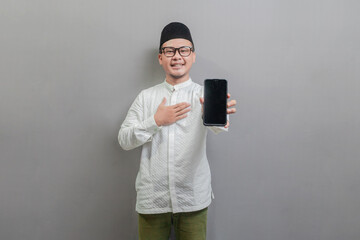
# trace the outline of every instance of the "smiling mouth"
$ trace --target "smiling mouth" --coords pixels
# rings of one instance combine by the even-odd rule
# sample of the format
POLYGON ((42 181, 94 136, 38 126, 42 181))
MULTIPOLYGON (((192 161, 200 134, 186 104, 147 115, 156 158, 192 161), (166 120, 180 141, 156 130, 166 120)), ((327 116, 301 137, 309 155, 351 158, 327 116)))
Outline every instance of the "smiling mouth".
POLYGON ((179 68, 183 66, 183 64, 172 64, 171 67, 174 68, 179 68))

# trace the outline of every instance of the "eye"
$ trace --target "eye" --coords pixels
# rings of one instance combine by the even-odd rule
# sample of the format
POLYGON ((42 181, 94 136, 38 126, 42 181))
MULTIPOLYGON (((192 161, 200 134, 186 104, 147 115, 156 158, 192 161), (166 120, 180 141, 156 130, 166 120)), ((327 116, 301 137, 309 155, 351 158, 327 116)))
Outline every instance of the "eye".
POLYGON ((180 53, 188 53, 189 51, 189 49, 187 48, 183 48, 179 50, 182 52, 180 53))

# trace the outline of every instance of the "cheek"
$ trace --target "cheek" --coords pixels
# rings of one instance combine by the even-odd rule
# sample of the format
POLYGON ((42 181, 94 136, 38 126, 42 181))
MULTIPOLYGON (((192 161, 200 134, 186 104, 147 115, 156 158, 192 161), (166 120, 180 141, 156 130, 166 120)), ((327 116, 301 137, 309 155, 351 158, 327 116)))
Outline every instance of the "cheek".
POLYGON ((187 62, 187 68, 190 68, 192 66, 193 62, 193 60, 191 60, 187 62))
POLYGON ((169 65, 169 60, 165 58, 162 58, 161 63, 162 61, 162 65, 169 65))

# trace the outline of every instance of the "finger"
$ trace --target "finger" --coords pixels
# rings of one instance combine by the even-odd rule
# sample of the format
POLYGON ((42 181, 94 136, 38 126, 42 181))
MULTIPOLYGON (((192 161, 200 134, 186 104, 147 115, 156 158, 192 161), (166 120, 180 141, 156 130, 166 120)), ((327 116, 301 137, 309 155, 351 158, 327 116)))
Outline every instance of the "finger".
POLYGON ((231 108, 227 109, 227 114, 231 114, 236 113, 236 108, 231 108))
POLYGON ((187 117, 187 114, 184 114, 175 118, 176 120, 174 121, 177 121, 187 117))
POLYGON ((225 128, 228 128, 229 126, 229 121, 227 121, 227 125, 226 123, 225 128))
POLYGON ((190 107, 190 105, 185 105, 181 106, 175 109, 175 113, 177 113, 181 111, 190 107))
POLYGON ((232 100, 227 103, 227 107, 231 107, 236 105, 236 100, 232 100))
POLYGON ((192 110, 189 108, 185 108, 187 109, 184 109, 178 112, 176 112, 176 116, 179 116, 184 114, 192 110))
POLYGON ((204 104, 204 98, 202 97, 198 98, 200 99, 200 103, 203 104, 204 104))
POLYGON ((230 93, 227 93, 227 98, 230 98, 231 97, 230 93))
POLYGON ((160 104, 161 105, 165 105, 166 101, 166 97, 165 96, 160 104))
POLYGON ((180 103, 173 105, 174 109, 183 108, 190 106, 190 104, 186 102, 181 102, 183 103, 180 103))

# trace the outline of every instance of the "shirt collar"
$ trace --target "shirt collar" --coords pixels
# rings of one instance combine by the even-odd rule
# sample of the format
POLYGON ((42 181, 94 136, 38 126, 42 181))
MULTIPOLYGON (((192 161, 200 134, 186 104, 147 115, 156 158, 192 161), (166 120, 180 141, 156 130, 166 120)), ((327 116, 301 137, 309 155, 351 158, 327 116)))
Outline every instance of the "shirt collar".
POLYGON ((174 86, 170 84, 166 81, 166 80, 165 78, 164 84, 167 89, 171 91, 179 90, 180 89, 188 86, 192 83, 192 79, 190 77, 187 81, 174 85, 174 86))

